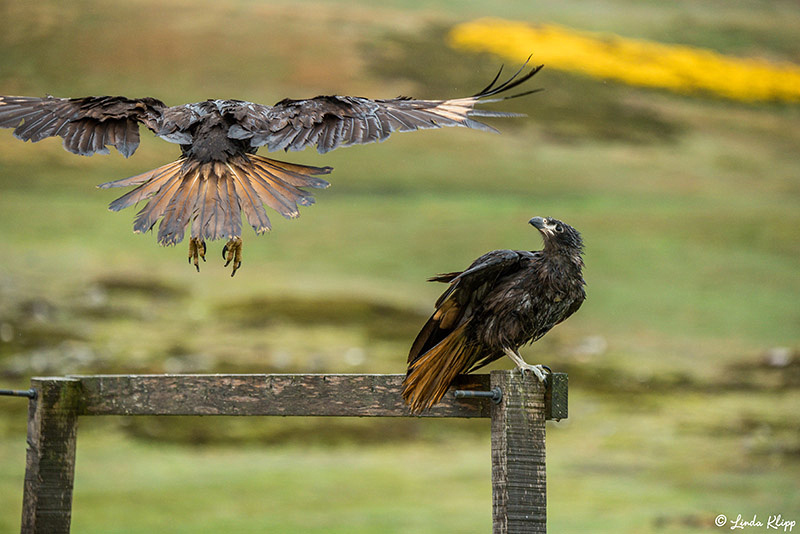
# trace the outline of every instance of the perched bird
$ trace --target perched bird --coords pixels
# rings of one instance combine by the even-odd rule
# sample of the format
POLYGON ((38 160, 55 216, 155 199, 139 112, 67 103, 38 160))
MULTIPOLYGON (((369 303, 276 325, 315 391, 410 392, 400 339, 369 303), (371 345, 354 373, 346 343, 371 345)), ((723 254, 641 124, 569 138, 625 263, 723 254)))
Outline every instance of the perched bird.
POLYGON ((402 396, 413 412, 419 413, 439 402, 456 376, 477 369, 506 355, 523 371, 531 371, 543 382, 546 376, 542 366, 526 364, 517 350, 523 345, 536 341, 579 309, 585 298, 582 255, 583 247, 581 235, 574 228, 554 218, 533 217, 529 222, 542 234, 544 249, 537 251, 496 250, 477 258, 465 271, 437 275, 428 280, 451 284, 435 303, 435 311, 419 333, 410 349, 407 374, 403 384, 402 396))
POLYGON ((383 100, 344 96, 321 96, 304 100, 285 99, 272 106, 236 100, 213 100, 170 107, 155 98, 132 99, 118 96, 73 98, 0 96, 0 127, 13 128, 16 138, 36 142, 50 136, 62 136, 65 149, 79 155, 108 154, 111 145, 128 158, 139 145, 139 123, 144 125, 162 139, 180 145, 182 154, 177 161, 129 178, 101 184, 99 188, 139 186, 111 203, 108 209, 117 211, 142 201, 148 201, 135 218, 133 229, 137 233, 150 231, 160 219, 157 240, 162 246, 180 243, 190 223, 189 261, 199 270, 198 258, 205 260, 206 240, 229 239, 223 250, 223 258, 233 264, 232 277, 241 264, 241 211, 258 235, 272 228, 264 204, 287 218, 299 217, 298 207, 311 205, 315 198, 303 188, 326 188, 330 183, 317 176, 331 173, 332 168, 293 164, 256 155, 258 149, 297 151, 314 144, 321 154, 342 146, 382 141, 393 132, 452 126, 497 131, 471 117, 507 117, 519 114, 475 109, 475 104, 495 102, 536 92, 530 91, 494 99, 489 98, 519 86, 537 73, 541 66, 522 74, 528 62, 508 80, 497 85, 500 72, 484 90, 470 97, 442 100, 418 100, 405 97, 383 100))

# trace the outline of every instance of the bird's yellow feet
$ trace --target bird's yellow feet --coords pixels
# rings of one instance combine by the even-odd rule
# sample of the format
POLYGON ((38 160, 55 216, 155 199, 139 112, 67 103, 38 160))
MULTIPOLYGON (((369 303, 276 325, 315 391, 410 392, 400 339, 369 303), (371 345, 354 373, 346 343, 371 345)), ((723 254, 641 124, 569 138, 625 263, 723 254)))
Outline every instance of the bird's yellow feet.
POLYGON ((233 262, 231 277, 233 277, 241 264, 242 252, 242 239, 239 237, 234 237, 228 241, 228 243, 223 247, 222 252, 223 259, 227 260, 226 261, 225 265, 226 267, 233 262))
POLYGON ((206 245, 204 240, 195 238, 191 238, 189 242, 189 252, 188 257, 189 263, 193 264, 199 273, 199 259, 201 259, 205 262, 206 245))

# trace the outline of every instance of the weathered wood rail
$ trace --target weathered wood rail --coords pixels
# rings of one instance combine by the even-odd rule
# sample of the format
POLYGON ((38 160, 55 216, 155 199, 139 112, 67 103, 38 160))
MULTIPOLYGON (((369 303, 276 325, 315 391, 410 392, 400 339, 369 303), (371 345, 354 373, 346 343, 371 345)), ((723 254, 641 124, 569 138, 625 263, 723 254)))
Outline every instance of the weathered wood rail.
MULTIPOLYGON (((57 534, 70 532, 77 428, 78 417, 104 415, 194 415, 411 417, 400 396, 403 375, 306 375, 250 374, 246 375, 101 375, 33 378, 32 389, 37 394, 29 403, 28 443, 21 530, 22 534, 57 534)), ((555 372, 546 386, 541 384, 529 373, 523 375, 516 371, 494 371, 490 374, 460 376, 449 394, 423 417, 491 418, 491 448, 493 503, 493 533, 522 534, 546 532, 545 419, 567 418, 567 375, 555 372), (499 387, 503 398, 498 404, 487 398, 455 398, 452 390, 486 391, 499 387)))

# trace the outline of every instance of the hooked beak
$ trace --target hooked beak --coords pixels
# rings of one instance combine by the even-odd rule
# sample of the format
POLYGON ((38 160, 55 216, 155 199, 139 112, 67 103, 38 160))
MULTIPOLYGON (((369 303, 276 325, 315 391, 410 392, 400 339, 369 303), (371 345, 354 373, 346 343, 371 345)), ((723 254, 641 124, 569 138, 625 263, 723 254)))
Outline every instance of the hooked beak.
POLYGON ((541 231, 545 229, 544 220, 542 217, 532 217, 534 218, 530 219, 529 224, 530 224, 536 228, 541 231))

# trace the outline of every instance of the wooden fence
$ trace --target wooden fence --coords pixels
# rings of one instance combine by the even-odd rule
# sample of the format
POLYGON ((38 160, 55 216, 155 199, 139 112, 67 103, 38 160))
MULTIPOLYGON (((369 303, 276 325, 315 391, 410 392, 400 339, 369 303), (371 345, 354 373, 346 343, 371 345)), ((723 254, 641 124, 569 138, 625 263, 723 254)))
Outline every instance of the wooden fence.
MULTIPOLYGON (((411 417, 400 396, 403 375, 302 374, 288 375, 272 374, 218 375, 101 375, 34 378, 31 386, 36 396, 29 401, 28 442, 21 529, 22 534, 67 534, 70 528, 75 459, 77 422, 79 417, 102 415, 183 415, 411 417)), ((516 371, 494 371, 489 374, 460 376, 446 397, 422 417, 491 417, 491 448, 494 534, 546 533, 545 420, 567 418, 567 374, 554 373, 546 386, 541 384, 529 373, 523 375, 516 371), (455 397, 454 391, 486 392, 500 388, 502 399, 455 397)))

